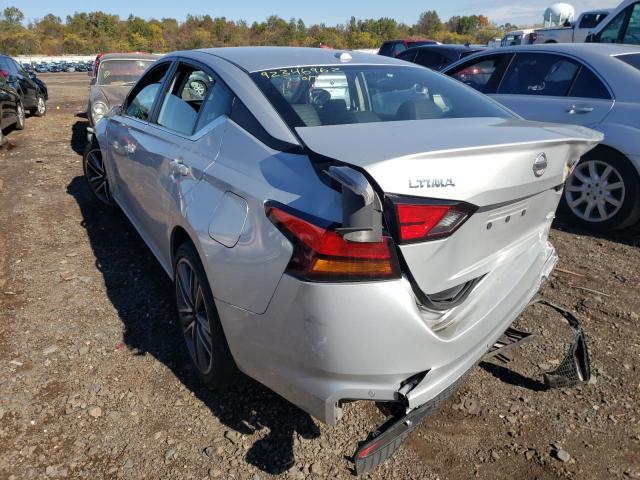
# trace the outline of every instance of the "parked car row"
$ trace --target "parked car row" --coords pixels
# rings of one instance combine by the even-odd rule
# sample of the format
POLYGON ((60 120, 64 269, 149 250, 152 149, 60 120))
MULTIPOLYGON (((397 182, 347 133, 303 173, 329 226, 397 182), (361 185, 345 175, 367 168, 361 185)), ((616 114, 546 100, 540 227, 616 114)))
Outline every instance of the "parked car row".
POLYGON ((4 134, 9 127, 21 130, 25 128, 25 122, 26 112, 34 116, 44 116, 47 110, 48 90, 45 83, 36 76, 35 72, 29 72, 11 57, 4 55, 0 55, 0 127, 4 134))
POLYGON ((94 62, 61 62, 39 63, 26 63, 26 62, 21 65, 27 72, 48 73, 73 72, 84 72, 91 71, 94 62))

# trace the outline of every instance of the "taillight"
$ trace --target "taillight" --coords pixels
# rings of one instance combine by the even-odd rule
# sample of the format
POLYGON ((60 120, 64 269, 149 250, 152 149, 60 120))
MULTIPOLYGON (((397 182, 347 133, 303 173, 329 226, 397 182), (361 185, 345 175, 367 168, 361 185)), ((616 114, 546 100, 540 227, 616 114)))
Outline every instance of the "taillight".
POLYGON ((318 281, 366 281, 399 278, 400 270, 392 239, 384 235, 379 242, 349 242, 334 231, 317 225, 297 215, 276 207, 268 207, 267 214, 270 219, 293 243, 294 251, 287 270, 290 273, 307 280, 318 281))
POLYGON ((0 76, 4 78, 5 79, 7 79, 9 75, 9 72, 6 70, 0 70, 0 76))
POLYGON ((448 237, 456 231, 475 211, 477 207, 461 202, 456 202, 395 197, 390 197, 396 216, 395 220, 398 240, 402 243, 414 243, 448 237))
POLYGON ((537 38, 537 34, 536 32, 532 32, 529 37, 529 42, 530 44, 534 44, 536 42, 537 38))

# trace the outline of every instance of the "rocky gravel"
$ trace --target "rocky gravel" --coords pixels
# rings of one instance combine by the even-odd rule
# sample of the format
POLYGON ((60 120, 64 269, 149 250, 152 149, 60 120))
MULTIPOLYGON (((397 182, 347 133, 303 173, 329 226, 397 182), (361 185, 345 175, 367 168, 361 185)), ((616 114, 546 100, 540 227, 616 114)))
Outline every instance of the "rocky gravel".
MULTIPOLYGON (((187 361, 175 320, 171 283, 123 215, 100 206, 94 201, 82 176, 81 153, 85 139, 86 120, 75 115, 86 108, 88 81, 83 74, 42 75, 50 88, 49 114, 44 118, 28 118, 25 132, 12 132, 0 154, 0 466, 0 479, 74 478, 181 479, 351 478, 353 448, 384 418, 380 410, 366 401, 348 404, 339 426, 329 428, 248 378, 228 392, 214 393, 201 387, 187 361)), ((559 364, 571 336, 564 322, 538 305, 528 308, 515 326, 537 334, 537 340, 512 352, 510 363, 486 362, 477 367, 457 393, 416 431, 392 459, 364 478, 460 479, 640 478, 640 258, 637 240, 599 237, 560 225, 550 234, 561 258, 558 267, 542 296, 577 313, 587 334, 594 374, 589 383, 573 389, 546 390, 541 375, 559 364)))

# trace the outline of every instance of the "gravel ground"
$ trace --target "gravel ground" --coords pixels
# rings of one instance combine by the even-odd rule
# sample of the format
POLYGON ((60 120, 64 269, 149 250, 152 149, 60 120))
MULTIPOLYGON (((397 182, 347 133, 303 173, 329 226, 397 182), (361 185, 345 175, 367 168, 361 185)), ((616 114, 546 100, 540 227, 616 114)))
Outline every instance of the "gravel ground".
MULTIPOLYGON (((173 478, 352 478, 350 457, 356 445, 382 418, 382 413, 371 403, 359 402, 346 405, 344 418, 334 429, 325 426, 249 378, 224 395, 202 389, 189 365, 175 321, 171 283, 122 214, 102 208, 94 201, 82 176, 81 155, 87 121, 75 115, 85 108, 89 82, 84 74, 42 75, 50 88, 49 114, 44 118, 28 118, 26 131, 11 133, 0 159, 0 478, 173 478)), ((560 256, 559 268, 543 292, 543 296, 578 313, 587 332, 594 373, 591 383, 575 389, 544 390, 541 373, 557 364, 570 337, 567 326, 539 307, 528 308, 516 326, 539 334, 538 340, 515 351, 510 364, 484 363, 475 369, 459 391, 434 415, 425 421, 392 459, 367 478, 461 479, 640 478, 640 318, 640 257, 637 243, 554 229, 551 236, 560 256)))

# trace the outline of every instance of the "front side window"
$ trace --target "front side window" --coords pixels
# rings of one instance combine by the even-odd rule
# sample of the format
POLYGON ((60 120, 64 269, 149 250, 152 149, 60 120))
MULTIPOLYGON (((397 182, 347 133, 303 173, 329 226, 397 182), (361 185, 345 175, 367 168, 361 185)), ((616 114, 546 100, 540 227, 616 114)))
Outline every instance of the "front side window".
POLYGON ((478 117, 496 117, 509 118, 511 114, 493 102, 453 80, 426 69, 410 66, 311 66, 269 70, 251 74, 255 82, 281 116, 291 127, 306 126, 317 126, 445 118, 478 117))
POLYGON ((533 95, 556 96, 566 96, 577 72, 579 67, 575 62, 560 56, 543 54, 528 54, 517 54, 515 58, 511 63, 498 90, 498 94, 533 95))
POLYGON ((630 14, 628 24, 623 38, 621 43, 628 44, 640 44, 640 3, 636 3, 633 7, 633 9, 630 14))
POLYGON ((144 121, 148 121, 156 98, 160 91, 165 77, 171 64, 170 62, 166 62, 150 70, 139 82, 129 95, 125 104, 125 115, 144 121))
POLYGON ((152 64, 153 60, 112 59, 111 59, 100 62, 96 83, 99 85, 122 85, 120 86, 133 85, 140 78, 148 66, 152 64))
POLYGON ((619 41, 620 33, 624 23, 627 14, 626 10, 621 12, 617 16, 612 19, 610 23, 603 28, 599 35, 599 43, 618 43, 619 41))

